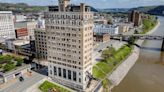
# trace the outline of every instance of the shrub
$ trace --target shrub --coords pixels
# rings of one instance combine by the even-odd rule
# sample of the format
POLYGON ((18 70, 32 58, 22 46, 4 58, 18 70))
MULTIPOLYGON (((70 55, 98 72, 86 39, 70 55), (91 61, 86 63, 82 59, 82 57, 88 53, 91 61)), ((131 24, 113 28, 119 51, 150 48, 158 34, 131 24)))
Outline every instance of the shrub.
POLYGON ((19 57, 15 57, 15 61, 17 61, 16 67, 17 66, 22 66, 22 65, 24 61, 23 59, 19 57))
POLYGON ((0 64, 0 68, 3 68, 3 66, 4 65, 0 64))
POLYGON ((15 68, 16 66, 15 67, 14 63, 7 63, 3 68, 5 72, 9 71, 15 68))

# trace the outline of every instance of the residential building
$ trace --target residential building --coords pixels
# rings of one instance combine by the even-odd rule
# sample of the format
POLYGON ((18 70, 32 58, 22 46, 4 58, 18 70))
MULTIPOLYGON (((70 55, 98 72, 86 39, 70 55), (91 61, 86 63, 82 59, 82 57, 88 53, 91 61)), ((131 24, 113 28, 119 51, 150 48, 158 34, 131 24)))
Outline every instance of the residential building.
POLYGON ((36 57, 39 59, 47 59, 47 38, 45 29, 35 29, 35 41, 36 53, 36 57))
POLYGON ((134 12, 133 10, 130 17, 130 21, 134 23, 134 26, 140 26, 142 22, 142 18, 141 20, 142 14, 138 11, 134 10, 134 12))
POLYGON ((48 66, 48 75, 56 82, 69 87, 80 91, 84 91, 87 87, 87 86, 90 81, 90 76, 88 75, 92 74, 92 59, 93 39, 93 14, 94 13, 90 12, 90 7, 85 5, 86 4, 82 3, 79 5, 71 5, 69 4, 70 0, 58 0, 59 6, 53 6, 49 7, 49 12, 45 13, 46 24, 47 42, 47 49, 49 65, 48 66))
POLYGON ((100 33, 100 34, 104 33, 102 34, 107 33, 111 35, 116 34, 118 34, 119 28, 118 26, 112 25, 108 25, 98 24, 100 25, 96 24, 94 27, 93 32, 96 33, 100 33))
POLYGON ((4 39, 14 39, 15 37, 15 32, 14 27, 13 16, 11 11, 0 11, 0 38, 3 43, 4 41, 4 39))
POLYGON ((109 34, 99 33, 94 33, 94 42, 105 42, 110 41, 110 35, 109 34))

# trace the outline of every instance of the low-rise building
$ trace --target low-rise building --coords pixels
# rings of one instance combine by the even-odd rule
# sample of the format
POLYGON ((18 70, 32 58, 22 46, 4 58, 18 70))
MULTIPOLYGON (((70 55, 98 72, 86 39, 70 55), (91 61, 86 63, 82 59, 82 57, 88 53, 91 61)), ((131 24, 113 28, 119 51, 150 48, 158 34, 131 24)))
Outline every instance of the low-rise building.
POLYGON ((16 78, 18 78, 23 75, 29 72, 30 74, 31 66, 32 65, 27 65, 25 64, 20 67, 17 67, 15 70, 7 72, 6 73, 0 72, 0 84, 5 83, 16 78))
POLYGON ((25 15, 21 14, 17 14, 15 15, 14 16, 14 22, 20 22, 28 20, 27 19, 27 17, 25 15))
POLYGON ((38 28, 37 27, 37 21, 23 21, 19 22, 15 22, 15 27, 18 28, 27 28, 28 34, 28 39, 32 40, 36 39, 34 37, 34 29, 38 28))
POLYGON ((102 24, 106 25, 108 22, 103 16, 94 16, 94 23, 97 24, 102 24))
POLYGON ((94 42, 106 42, 110 40, 110 35, 108 34, 98 33, 94 33, 94 42))
POLYGON ((122 22, 121 23, 117 23, 113 24, 116 25, 120 28, 119 29, 118 33, 120 34, 124 33, 129 32, 130 29, 134 27, 132 26, 135 24, 131 23, 126 23, 122 22))
POLYGON ((16 38, 21 39, 28 39, 28 32, 27 28, 16 28, 15 30, 16 38))
POLYGON ((5 41, 7 50, 11 52, 15 52, 13 53, 18 54, 26 56, 33 56, 35 54, 35 50, 31 48, 35 48, 35 43, 34 46, 30 44, 34 43, 32 42, 34 41, 29 41, 20 39, 14 40, 16 39, 9 39, 5 41))
POLYGON ((104 33, 102 34, 107 33, 111 35, 114 34, 118 34, 119 32, 119 27, 118 26, 110 25, 105 25, 99 24, 101 25, 95 25, 94 29, 93 30, 94 33, 100 33, 100 34, 104 33))

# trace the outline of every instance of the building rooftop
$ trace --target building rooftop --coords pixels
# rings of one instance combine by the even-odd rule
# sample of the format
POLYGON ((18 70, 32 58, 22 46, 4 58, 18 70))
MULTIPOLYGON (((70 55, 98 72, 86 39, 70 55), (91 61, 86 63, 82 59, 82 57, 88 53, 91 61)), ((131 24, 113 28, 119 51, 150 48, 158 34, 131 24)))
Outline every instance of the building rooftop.
POLYGON ((0 11, 1 14, 4 14, 2 13, 6 14, 7 13, 12 14, 12 11, 0 11))
POLYGON ((95 28, 118 28, 118 26, 116 25, 109 25, 99 24, 95 24, 95 28))
POLYGON ((30 41, 24 40, 16 40, 12 42, 14 43, 13 44, 17 46, 21 46, 25 45, 30 44, 30 41))

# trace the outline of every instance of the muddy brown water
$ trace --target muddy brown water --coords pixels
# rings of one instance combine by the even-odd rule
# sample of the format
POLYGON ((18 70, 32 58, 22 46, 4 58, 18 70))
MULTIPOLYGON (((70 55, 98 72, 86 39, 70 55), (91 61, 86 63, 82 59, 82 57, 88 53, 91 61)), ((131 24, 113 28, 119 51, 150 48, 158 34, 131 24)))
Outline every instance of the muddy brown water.
MULTIPOLYGON (((142 43, 142 48, 141 50, 139 59, 120 84, 113 89, 112 92, 164 92, 164 52, 161 52, 160 50, 162 43, 162 41, 144 41, 143 45, 142 43)), ((160 23, 160 25, 153 34, 156 35, 164 35, 164 17, 159 17, 160 23)))

